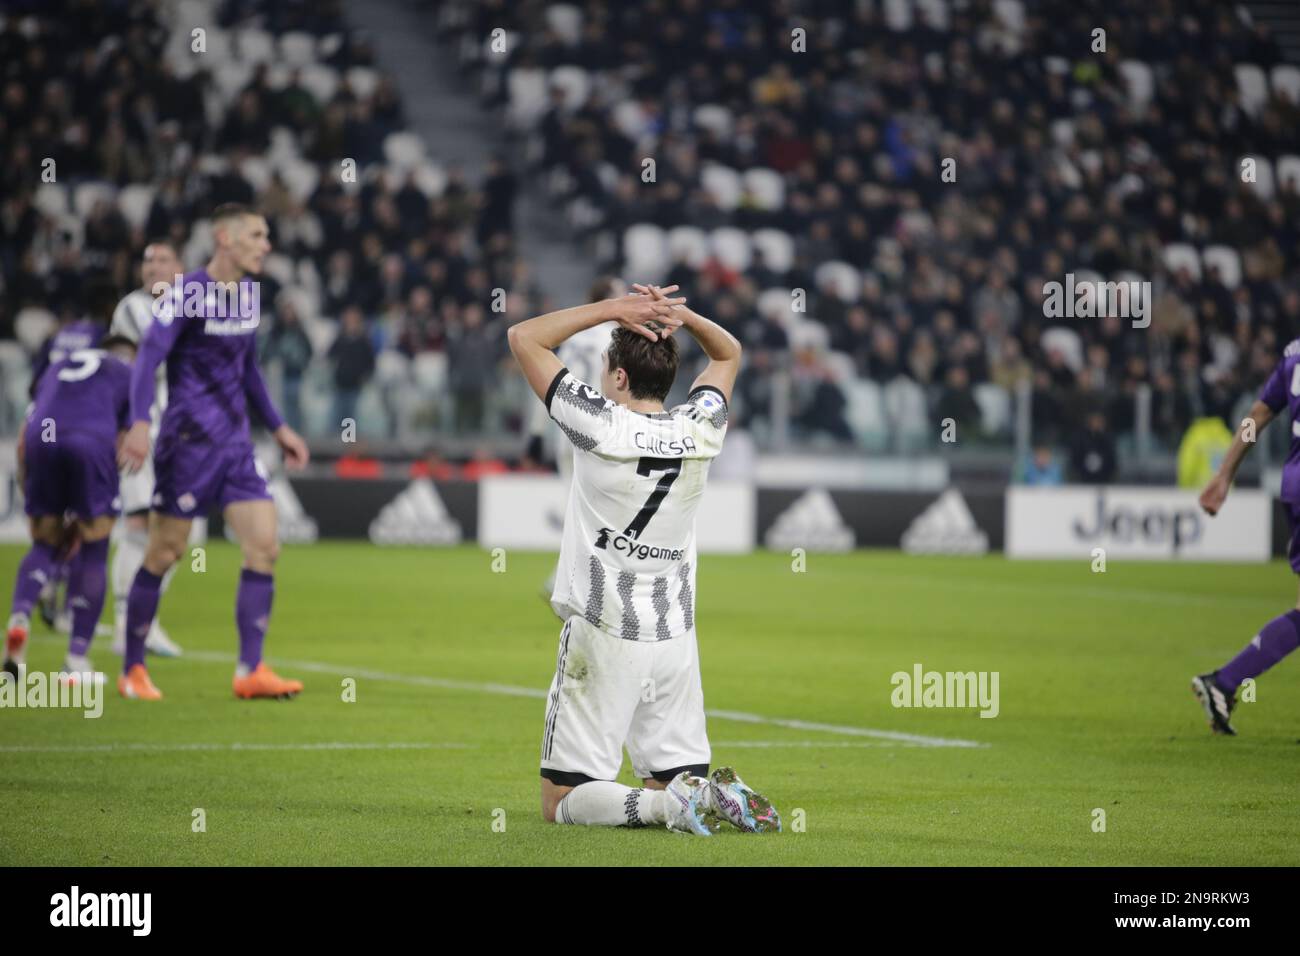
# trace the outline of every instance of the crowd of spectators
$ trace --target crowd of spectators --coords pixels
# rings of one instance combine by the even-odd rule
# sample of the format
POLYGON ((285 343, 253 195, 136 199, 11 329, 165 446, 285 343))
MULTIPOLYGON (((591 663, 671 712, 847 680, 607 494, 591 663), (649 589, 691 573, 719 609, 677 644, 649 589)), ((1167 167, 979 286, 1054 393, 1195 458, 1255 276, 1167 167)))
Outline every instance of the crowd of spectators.
POLYGON ((665 230, 779 231, 791 239, 788 260, 777 264, 758 241, 738 265, 719 244, 704 251, 672 247, 662 274, 746 342, 750 357, 739 389, 752 421, 771 414, 773 369, 791 372, 791 421, 801 433, 848 441, 856 432, 850 410, 858 383, 907 381, 921 388, 934 435, 949 416, 972 436, 988 425, 982 409, 990 382, 1008 393, 1028 382, 1035 442, 1067 448, 1099 414, 1105 431, 1127 442, 1135 429, 1138 389, 1150 386, 1152 438, 1170 449, 1193 418, 1230 415, 1244 394, 1258 389, 1300 324, 1300 161, 1278 162, 1300 152, 1300 72, 1283 64, 1275 41, 1237 5, 1211 0, 1159 0, 1121 5, 1100 0, 835 2, 658 0, 626 5, 590 0, 430 0, 444 34, 457 43, 463 69, 478 77, 485 101, 509 120, 557 201, 615 271, 629 261, 629 232, 649 224, 665 230), (1151 281, 1150 327, 1137 328, 1126 318, 1053 318, 1044 315, 1044 285, 1072 273, 1151 281), (765 291, 807 289, 806 319, 822 330, 807 344, 765 291), (853 266, 851 285, 824 281, 820 267, 831 260, 853 266), (780 177, 774 199, 748 187, 753 169, 780 177), (741 176, 738 196, 716 188, 717 167, 741 176), (1230 268, 1199 260, 1198 252, 1227 245, 1230 268), (509 39, 504 53, 486 41, 499 27, 509 39), (1191 265, 1168 254, 1178 244, 1192 248, 1191 265))

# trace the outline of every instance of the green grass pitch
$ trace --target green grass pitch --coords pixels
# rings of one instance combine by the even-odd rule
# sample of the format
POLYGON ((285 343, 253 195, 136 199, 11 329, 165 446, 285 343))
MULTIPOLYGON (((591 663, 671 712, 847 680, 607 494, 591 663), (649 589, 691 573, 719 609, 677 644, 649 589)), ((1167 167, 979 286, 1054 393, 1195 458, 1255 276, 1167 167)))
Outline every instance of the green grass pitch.
MULTIPOLYGON (((708 708, 759 715, 770 722, 710 717, 715 765, 729 764, 774 800, 788 823, 786 833, 761 838, 727 831, 704 841, 661 831, 550 826, 540 820, 537 763, 546 688, 554 668, 559 624, 538 596, 553 556, 511 552, 503 574, 482 549, 384 549, 357 542, 286 548, 279 569, 268 656, 282 674, 304 678, 307 691, 293 702, 237 702, 230 691, 237 550, 221 541, 211 545, 205 574, 182 567, 162 605, 162 622, 191 655, 181 660, 153 660, 150 671, 167 698, 158 704, 123 701, 110 686, 100 720, 56 709, 0 710, 0 865, 424 864, 1293 865, 1300 863, 1300 657, 1285 661, 1258 681, 1257 701, 1239 705, 1237 739, 1212 737, 1188 686, 1190 677, 1225 660, 1294 599, 1294 582, 1282 562, 1267 567, 1110 562, 1106 574, 1092 574, 1088 563, 913 557, 887 551, 810 556, 803 574, 781 553, 705 558, 699 571, 697 620, 708 708), (1000 672, 1000 714, 985 720, 974 710, 894 709, 890 676, 918 663, 928 670, 1000 672), (925 746, 842 731, 859 728, 980 742, 979 748, 925 746), (346 677, 356 679, 356 702, 342 700, 346 677), (204 810, 206 833, 191 829, 196 808, 204 810), (1105 810, 1105 832, 1093 832, 1096 808, 1105 810), (791 726, 791 720, 834 725, 842 730, 791 726)), ((57 669, 65 644, 36 624, 28 669, 57 669)), ((0 578, 9 589, 22 549, 0 548, 0 578)), ((91 657, 114 676, 119 662, 101 636, 91 657)))

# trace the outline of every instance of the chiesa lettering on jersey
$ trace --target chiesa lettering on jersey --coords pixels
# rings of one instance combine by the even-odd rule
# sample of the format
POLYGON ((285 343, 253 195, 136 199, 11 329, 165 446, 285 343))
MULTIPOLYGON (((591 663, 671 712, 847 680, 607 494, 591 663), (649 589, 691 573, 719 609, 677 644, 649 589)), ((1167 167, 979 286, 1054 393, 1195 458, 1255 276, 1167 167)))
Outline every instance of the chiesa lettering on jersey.
POLYGON ((721 450, 728 415, 722 394, 709 386, 694 390, 685 403, 665 412, 644 415, 614 402, 564 369, 555 377, 545 398, 548 411, 578 452, 566 515, 553 607, 562 617, 579 616, 610 634, 629 640, 665 640, 681 636, 693 629, 696 557, 695 520, 711 461, 721 450))

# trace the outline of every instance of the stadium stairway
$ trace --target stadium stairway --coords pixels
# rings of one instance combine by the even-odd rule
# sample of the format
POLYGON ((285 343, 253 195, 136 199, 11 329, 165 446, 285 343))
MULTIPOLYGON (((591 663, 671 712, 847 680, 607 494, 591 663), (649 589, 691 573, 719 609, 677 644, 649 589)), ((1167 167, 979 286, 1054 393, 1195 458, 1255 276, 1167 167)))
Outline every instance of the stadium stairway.
POLYGON ((352 24, 369 32, 378 59, 395 79, 407 113, 409 129, 423 138, 431 157, 446 166, 460 165, 470 182, 479 182, 492 155, 500 155, 513 165, 519 180, 515 212, 515 238, 521 259, 529 264, 534 279, 556 308, 579 303, 595 275, 589 255, 581 253, 559 216, 545 204, 540 185, 532 181, 508 149, 502 127, 493 115, 479 107, 476 90, 456 71, 454 52, 437 37, 433 14, 408 0, 372 0, 368 3, 347 5, 346 14, 352 24))

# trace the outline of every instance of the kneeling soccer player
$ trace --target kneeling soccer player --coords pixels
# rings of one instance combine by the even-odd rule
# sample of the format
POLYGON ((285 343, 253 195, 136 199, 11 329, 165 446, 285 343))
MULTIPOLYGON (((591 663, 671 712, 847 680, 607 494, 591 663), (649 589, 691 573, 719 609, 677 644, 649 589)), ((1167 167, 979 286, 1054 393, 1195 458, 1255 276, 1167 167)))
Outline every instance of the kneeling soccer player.
POLYGON ((711 753, 707 737, 694 620, 696 551, 695 520, 711 460, 720 452, 726 428, 727 404, 740 364, 741 346, 728 332, 665 295, 677 290, 638 286, 637 293, 535 317, 509 329, 510 346, 530 385, 576 450, 552 607, 565 622, 545 716, 541 755, 542 814, 551 823, 665 827, 708 837, 725 820, 748 833, 780 830, 779 816, 769 801, 745 785, 730 767, 707 774, 711 753), (599 390, 570 374, 553 352, 569 337, 608 321, 619 323, 604 354, 599 390), (671 333, 684 326, 710 359, 684 404, 667 411, 662 407, 678 368, 678 349, 671 333), (643 789, 616 784, 625 744, 643 789))
POLYGON ((33 603, 54 572, 65 537, 65 516, 75 522, 80 543, 69 565, 67 605, 71 613, 70 642, 63 672, 67 680, 97 680, 87 655, 105 601, 108 543, 118 509, 117 444, 129 420, 130 362, 135 353, 134 344, 125 338, 109 337, 97 348, 78 349, 51 364, 40 380, 26 425, 18 439, 26 511, 31 523, 32 547, 19 566, 6 636, 4 671, 21 680, 33 603))
MULTIPOLYGON (((1266 624, 1233 659, 1217 670, 1193 678, 1192 689, 1204 708, 1211 728, 1216 734, 1236 735, 1230 719, 1236 703, 1236 693, 1243 681, 1257 677, 1300 646, 1300 603, 1298 599, 1297 606, 1266 624)), ((1216 515, 1225 501, 1239 466, 1260 433, 1278 413, 1287 408, 1292 422, 1300 422, 1300 339, 1295 339, 1286 346, 1282 357, 1238 431, 1216 474, 1200 495, 1200 505, 1211 516, 1216 515)), ((1293 424, 1289 452, 1283 469, 1281 497, 1287 508, 1291 532, 1288 558, 1294 572, 1300 575, 1300 436, 1293 424)))

